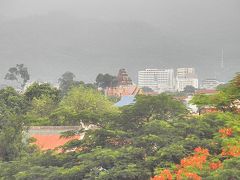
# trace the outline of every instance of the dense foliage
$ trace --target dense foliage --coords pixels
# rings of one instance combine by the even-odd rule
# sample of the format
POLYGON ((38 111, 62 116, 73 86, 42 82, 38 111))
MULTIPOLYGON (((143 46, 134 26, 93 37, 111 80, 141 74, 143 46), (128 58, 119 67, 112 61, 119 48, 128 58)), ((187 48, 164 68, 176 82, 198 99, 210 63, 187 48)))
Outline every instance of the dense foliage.
POLYGON ((97 75, 96 80, 96 84, 97 86, 102 88, 104 89, 108 87, 113 87, 117 86, 117 77, 115 76, 113 76, 109 74, 101 74, 101 73, 97 75))
POLYGON ((0 161, 10 161, 20 156, 24 150, 25 146, 22 142, 23 133, 22 132, 24 128, 24 123, 22 115, 26 112, 27 108, 27 102, 23 96, 17 93, 14 89, 9 87, 4 89, 0 90, 0 161))
POLYGON ((235 112, 237 109, 237 105, 239 104, 240 96, 240 90, 239 92, 240 86, 239 87, 240 79, 240 73, 238 73, 234 79, 227 84, 223 86, 220 86, 219 89, 218 93, 211 95, 206 95, 200 94, 195 96, 192 100, 193 103, 197 105, 200 109, 205 106, 212 106, 216 108, 220 111, 226 112, 228 111, 235 112))
POLYGON ((218 94, 211 96, 195 97, 193 101, 200 104, 219 108, 219 112, 196 116, 189 114, 184 105, 169 95, 164 93, 156 96, 137 96, 135 104, 119 108, 114 107, 109 100, 96 90, 82 85, 70 88, 64 96, 58 96, 57 90, 48 85, 39 86, 35 84, 28 88, 25 94, 19 94, 10 88, 5 89, 0 91, 1 110, 0 123, 0 138, 1 142, 0 147, 0 179, 81 179, 130 180, 147 180, 151 178, 155 180, 188 179, 240 179, 240 149, 239 136, 240 128, 239 124, 240 116, 237 111, 235 102, 239 101, 240 90, 239 85, 239 74, 228 85, 219 90, 218 94), (61 148, 63 152, 49 151, 42 152, 35 149, 24 141, 22 132, 24 123, 46 125, 80 125, 83 129, 79 132, 69 132, 63 135, 68 136, 84 133, 84 139, 70 141, 61 148), (213 96, 221 99, 224 101, 212 101, 213 96), (85 128, 91 124, 95 128, 85 128), (221 95, 230 99, 226 101, 221 95), (218 103, 224 103, 221 107, 218 103))

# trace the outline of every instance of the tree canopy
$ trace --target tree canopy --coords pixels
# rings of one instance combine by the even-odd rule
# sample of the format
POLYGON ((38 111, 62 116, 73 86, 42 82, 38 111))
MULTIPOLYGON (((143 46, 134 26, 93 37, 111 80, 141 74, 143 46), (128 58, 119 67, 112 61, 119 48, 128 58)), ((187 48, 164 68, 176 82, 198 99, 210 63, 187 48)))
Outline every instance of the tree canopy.
POLYGON ((236 105, 240 99, 239 83, 240 75, 238 72, 235 77, 227 84, 218 88, 218 92, 216 94, 210 95, 204 95, 200 94, 195 96, 194 97, 191 102, 194 104, 196 104, 200 108, 206 106, 212 106, 217 108, 218 110, 223 111, 232 111, 230 112, 236 111, 236 105))
POLYGON ((156 96, 150 96, 140 95, 136 97, 134 104, 118 108, 102 94, 95 89, 83 85, 73 87, 59 100, 55 102, 55 90, 37 85, 29 89, 30 93, 20 94, 10 87, 0 91, 0 179, 68 179, 72 180, 79 179, 133 180, 192 179, 196 180, 203 179, 239 179, 240 153, 239 134, 240 130, 239 126, 240 116, 233 103, 239 100, 239 74, 227 86, 223 87, 214 95, 196 95, 193 100, 200 106, 215 106, 219 108, 219 112, 193 115, 188 112, 183 104, 171 95, 163 93, 156 96), (62 137, 84 134, 83 138, 70 141, 61 147, 61 153, 54 150, 40 151, 32 147, 24 138, 23 130, 26 121, 36 125, 75 125, 82 126, 82 130, 64 133, 62 137), (18 108, 26 103, 26 108, 18 108), (220 98, 219 102, 215 101, 216 96, 220 98), (89 129, 88 125, 95 125, 89 129))
POLYGON ((102 88, 105 89, 107 87, 113 87, 117 86, 117 78, 118 77, 107 74, 104 74, 100 73, 101 74, 98 74, 96 78, 96 82, 97 86, 102 88))
POLYGON ((68 71, 66 72, 63 74, 62 74, 61 78, 58 79, 59 83, 59 87, 63 95, 67 94, 68 90, 75 85, 77 85, 80 83, 74 80, 75 79, 75 75, 71 72, 68 71))
POLYGON ((27 67, 24 67, 24 64, 17 64, 16 67, 13 67, 9 68, 8 72, 5 76, 6 81, 7 80, 18 81, 16 82, 20 83, 22 89, 24 88, 27 82, 30 78, 30 75, 29 75, 27 67))
POLYGON ((60 103, 58 109, 54 112, 54 116, 62 121, 67 124, 75 125, 79 125, 80 123, 89 124, 101 125, 103 124, 105 119, 109 118, 115 114, 119 112, 117 108, 113 106, 112 102, 107 99, 106 97, 96 90, 91 88, 87 88, 83 86, 78 86, 80 87, 73 87, 63 99, 60 103))
POLYGON ((60 100, 60 90, 59 90, 48 83, 38 83, 36 82, 34 83, 28 87, 24 93, 27 99, 27 100, 31 102, 34 98, 38 99, 42 97, 43 96, 47 96, 53 100, 55 102, 61 101, 60 100))

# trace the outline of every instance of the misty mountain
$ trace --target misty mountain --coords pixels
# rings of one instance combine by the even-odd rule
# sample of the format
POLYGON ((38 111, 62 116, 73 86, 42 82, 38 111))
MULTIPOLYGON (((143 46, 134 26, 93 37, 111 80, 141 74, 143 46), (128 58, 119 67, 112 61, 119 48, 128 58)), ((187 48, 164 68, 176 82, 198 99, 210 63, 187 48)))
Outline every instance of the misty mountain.
POLYGON ((0 21, 0 54, 1 70, 0 75, 3 77, 8 68, 18 63, 24 63, 29 69, 32 79, 36 79, 52 81, 57 81, 58 77, 66 71, 71 71, 76 74, 78 79, 86 81, 94 81, 97 74, 107 72, 115 75, 120 68, 126 68, 136 83, 137 77, 137 71, 146 68, 196 67, 200 78, 216 77, 226 80, 233 76, 233 73, 239 70, 240 53, 239 49, 240 45, 240 37, 238 34, 239 30, 231 27, 210 26, 212 22, 210 21, 203 25, 201 31, 199 31, 199 26, 186 27, 178 28, 166 25, 152 25, 144 22, 134 21, 121 21, 115 22, 90 19, 82 19, 69 15, 58 13, 53 13, 45 15, 22 18, 5 21, 0 21), (224 73, 220 74, 221 49, 224 48, 224 52, 225 66, 224 73))

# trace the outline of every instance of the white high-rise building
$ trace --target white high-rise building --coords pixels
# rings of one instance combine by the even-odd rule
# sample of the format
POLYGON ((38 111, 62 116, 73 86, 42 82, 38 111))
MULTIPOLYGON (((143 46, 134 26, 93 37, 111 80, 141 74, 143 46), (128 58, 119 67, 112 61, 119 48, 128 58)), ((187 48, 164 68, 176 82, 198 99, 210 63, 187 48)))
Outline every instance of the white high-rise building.
POLYGON ((180 92, 180 91, 184 91, 184 88, 187 86, 192 86, 196 88, 197 90, 198 86, 198 79, 194 68, 177 68, 177 70, 176 75, 177 73, 176 80, 176 90, 180 92))
POLYGON ((172 69, 146 69, 142 71, 139 71, 138 74, 138 83, 139 87, 148 87, 152 89, 154 91, 160 93, 166 91, 174 91, 175 81, 174 74, 174 70, 172 69))

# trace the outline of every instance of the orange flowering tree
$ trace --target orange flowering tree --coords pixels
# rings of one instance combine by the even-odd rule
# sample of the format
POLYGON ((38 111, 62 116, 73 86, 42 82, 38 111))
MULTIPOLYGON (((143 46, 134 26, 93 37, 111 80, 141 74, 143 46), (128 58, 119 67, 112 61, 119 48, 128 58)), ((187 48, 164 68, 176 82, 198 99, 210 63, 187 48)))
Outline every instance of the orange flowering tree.
POLYGON ((211 156, 208 149, 200 147, 194 148, 194 154, 181 159, 180 164, 178 164, 172 168, 163 170, 157 175, 152 178, 152 180, 170 180, 175 179, 179 180, 186 179, 199 180, 203 179, 207 177, 216 177, 220 178, 225 176, 226 177, 240 177, 240 170, 236 169, 234 173, 228 173, 231 171, 229 167, 234 168, 233 163, 236 163, 235 166, 240 168, 240 145, 238 127, 234 126, 231 127, 229 124, 232 124, 231 120, 228 119, 227 125, 230 127, 225 127, 218 130, 214 139, 221 142, 222 150, 218 155, 215 151, 211 156), (228 171, 224 168, 229 168, 228 171))

